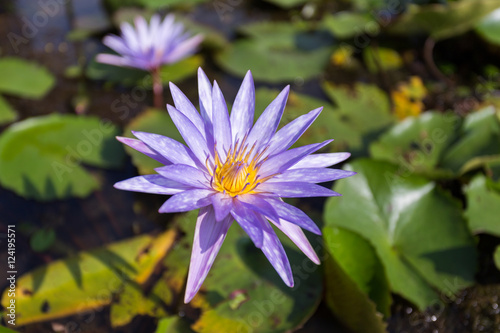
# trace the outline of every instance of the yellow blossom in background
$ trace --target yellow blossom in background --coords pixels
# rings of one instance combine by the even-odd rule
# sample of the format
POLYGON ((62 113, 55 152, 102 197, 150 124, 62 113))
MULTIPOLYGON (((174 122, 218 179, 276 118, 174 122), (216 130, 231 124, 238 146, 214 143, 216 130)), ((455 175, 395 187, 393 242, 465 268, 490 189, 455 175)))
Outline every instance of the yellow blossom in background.
POLYGON ((344 67, 350 67, 354 64, 355 60, 352 56, 353 56, 354 51, 352 47, 348 46, 342 46, 334 51, 330 59, 332 64, 337 66, 344 67))
POLYGON ((423 100, 428 92, 419 76, 412 76, 408 82, 402 83, 398 86, 397 90, 392 91, 391 96, 393 104, 393 113, 401 120, 409 116, 418 116, 422 112, 424 107, 423 100))

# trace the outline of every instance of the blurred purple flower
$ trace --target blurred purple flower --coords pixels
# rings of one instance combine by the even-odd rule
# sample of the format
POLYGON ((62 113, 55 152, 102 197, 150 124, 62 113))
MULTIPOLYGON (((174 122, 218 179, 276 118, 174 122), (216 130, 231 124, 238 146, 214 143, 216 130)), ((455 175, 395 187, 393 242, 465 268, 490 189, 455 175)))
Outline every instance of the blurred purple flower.
POLYGON ((160 213, 185 212, 199 208, 185 297, 186 304, 192 299, 201 286, 210 269, 234 219, 251 238, 256 247, 260 248, 286 284, 292 288, 294 284, 290 265, 282 245, 269 222, 279 228, 316 264, 321 263, 301 228, 321 235, 320 229, 306 214, 297 208, 284 202, 281 198, 332 196, 341 195, 331 190, 315 184, 351 176, 354 172, 327 168, 348 158, 350 153, 330 153, 309 155, 333 141, 329 140, 320 143, 289 149, 321 113, 321 107, 299 117, 276 132, 285 107, 289 91, 288 85, 265 110, 253 126, 255 95, 253 79, 250 70, 246 75, 234 102, 230 116, 223 95, 215 81, 213 87, 200 67, 198 72, 200 105, 201 115, 175 84, 169 83, 175 106, 167 105, 168 112, 186 142, 186 146, 170 138, 155 134, 140 132, 132 133, 140 140, 120 137, 120 141, 166 165, 156 169, 158 174, 139 176, 116 183, 115 187, 123 190, 172 195, 159 209, 160 213))
POLYGON ((108 35, 103 39, 103 43, 120 55, 106 54, 98 54, 96 60, 99 62, 119 66, 139 68, 148 71, 152 71, 164 64, 174 63, 194 53, 197 47, 203 39, 202 35, 197 35, 192 38, 190 33, 184 31, 184 27, 182 23, 174 23, 175 17, 170 13, 162 22, 159 15, 152 15, 149 26, 143 17, 135 17, 135 28, 127 22, 121 24, 121 37, 114 35, 108 35))

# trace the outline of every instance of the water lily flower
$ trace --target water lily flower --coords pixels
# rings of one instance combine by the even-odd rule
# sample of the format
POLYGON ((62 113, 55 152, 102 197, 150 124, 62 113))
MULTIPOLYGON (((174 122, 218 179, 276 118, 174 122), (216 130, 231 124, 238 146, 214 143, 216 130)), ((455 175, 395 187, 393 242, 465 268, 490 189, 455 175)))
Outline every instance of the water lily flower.
POLYGON ((189 302, 200 288, 209 271, 231 225, 235 220, 268 259, 285 283, 292 288, 294 283, 291 268, 283 247, 271 225, 275 225, 286 235, 317 265, 320 261, 301 228, 317 234, 322 234, 316 224, 301 210, 284 202, 281 198, 340 196, 331 189, 315 184, 351 176, 354 172, 327 168, 348 158, 350 153, 325 153, 313 154, 333 140, 289 149, 321 113, 322 108, 315 109, 295 119, 277 131, 278 125, 284 111, 289 91, 288 86, 271 102, 254 124, 255 93, 253 80, 250 70, 246 75, 233 104, 232 111, 229 115, 224 97, 217 83, 211 84, 200 67, 198 74, 200 113, 174 84, 169 83, 175 106, 167 105, 168 112, 187 145, 161 135, 142 132, 132 132, 138 139, 119 137, 120 141, 160 162, 165 165, 156 169, 157 174, 134 177, 114 184, 117 189, 168 195, 172 195, 159 209, 160 213, 184 212, 199 209, 185 294, 185 303, 189 302))
MULTIPOLYGON (((185 30, 183 23, 176 23, 174 15, 167 15, 162 22, 160 16, 156 14, 151 17, 149 25, 143 17, 139 16, 134 19, 135 27, 126 22, 121 24, 121 37, 114 35, 108 35, 103 40, 104 44, 118 53, 118 55, 112 54, 98 54, 96 58, 98 62, 117 66, 138 68, 152 73, 156 100, 158 101, 154 104, 163 104, 159 98, 158 93, 162 93, 161 78, 160 80, 159 69, 161 65, 175 63, 193 54, 204 38, 200 34, 193 36, 185 30)), ((156 105, 158 108, 162 105, 156 105)))

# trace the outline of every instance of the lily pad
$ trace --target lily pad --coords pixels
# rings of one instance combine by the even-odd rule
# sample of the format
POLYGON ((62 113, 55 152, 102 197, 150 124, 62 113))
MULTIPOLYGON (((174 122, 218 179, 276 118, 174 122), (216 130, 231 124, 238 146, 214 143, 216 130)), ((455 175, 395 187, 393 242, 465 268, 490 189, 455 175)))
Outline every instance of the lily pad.
POLYGON ((462 174, 472 169, 497 159, 500 157, 500 112, 493 107, 487 107, 483 109, 469 114, 465 119, 459 134, 459 140, 454 143, 446 152, 442 160, 442 166, 462 174))
POLYGON ((341 12, 334 14, 326 14, 323 18, 322 25, 331 32, 336 37, 342 39, 352 38, 353 36, 364 34, 369 28, 372 36, 377 35, 379 31, 379 26, 373 19, 372 15, 353 12, 341 12))
POLYGON ((43 97, 46 93, 52 89, 55 83, 55 78, 46 68, 42 67, 35 63, 27 61, 21 58, 11 57, 0 58, 0 73, 3 73, 0 77, 0 93, 5 93, 25 98, 36 99, 43 97))
POLYGON ((379 47, 376 48, 372 47, 368 47, 363 50, 363 58, 366 66, 371 73, 376 73, 380 71, 396 70, 402 67, 403 61, 398 52, 392 49, 379 47))
POLYGON ((171 316, 173 317, 169 317, 163 318, 159 321, 158 326, 155 332, 156 333, 194 333, 194 331, 190 329, 190 328, 186 321, 185 322, 182 318, 171 316))
POLYGON ((493 11, 488 15, 481 20, 476 26, 476 31, 485 39, 489 42, 500 46, 500 8, 493 11))
POLYGON ((17 113, 5 99, 1 96, 0 97, 0 125, 1 125, 15 121, 18 117, 17 113))
POLYGON ((326 249, 325 256, 325 277, 326 291, 325 295, 327 304, 339 320, 346 326, 354 332, 386 332, 386 327, 382 313, 378 312, 376 302, 380 311, 389 316, 391 298, 390 292, 381 263, 376 256, 375 251, 368 242, 356 234, 345 229, 326 226, 323 230, 326 249), (371 300, 368 294, 372 294, 371 300))
POLYGON ((266 1, 274 4, 280 7, 287 9, 299 6, 304 4, 310 1, 311 0, 266 0, 266 1))
POLYGON ((450 297, 459 290, 473 283, 476 264, 475 243, 469 232, 460 208, 460 203, 438 189, 435 183, 414 175, 399 175, 397 166, 383 162, 364 159, 360 159, 345 168, 357 172, 356 176, 335 184, 334 189, 344 196, 327 200, 323 218, 328 225, 341 227, 356 233, 368 240, 375 250, 383 265, 392 290, 408 299, 422 309, 440 301, 435 288, 450 297))
MULTIPOLYGON (((111 244, 104 248, 86 252, 81 252, 77 256, 62 260, 57 260, 23 275, 17 279, 16 306, 16 325, 21 326, 31 323, 58 318, 90 310, 111 303, 114 294, 122 290, 125 284, 131 283, 138 285, 144 284, 153 272, 156 266, 171 247, 176 237, 176 231, 168 231, 155 238, 148 235, 143 235, 130 239, 111 244)), ((10 298, 6 289, 3 294, 1 304, 6 307, 10 298)))
POLYGON ((376 159, 385 160, 400 165, 409 173, 417 173, 424 174, 428 176, 446 175, 445 171, 440 172, 436 169, 442 156, 446 151, 449 146, 456 138, 457 127, 460 121, 458 117, 451 113, 446 114, 434 112, 427 112, 418 117, 411 117, 396 125, 385 133, 375 142, 370 145, 370 155, 376 159))
POLYGON ((243 77, 250 67, 255 79, 271 82, 293 81, 298 78, 305 80, 319 76, 328 62, 332 51, 333 37, 325 31, 311 31, 306 27, 283 22, 259 22, 243 26, 240 30, 247 38, 236 41, 227 47, 216 56, 216 60, 219 66, 231 73, 243 77))
POLYGON ((483 175, 480 174, 475 176, 464 190, 467 198, 467 207, 465 214, 468 220, 470 230, 475 233, 488 233, 500 237, 500 224, 498 218, 500 215, 500 185, 487 178, 483 175))
MULTIPOLYGON (((185 143, 172 120, 166 110, 147 109, 130 121, 128 125, 125 127, 123 135, 127 137, 134 138, 132 131, 139 131, 153 133, 163 135, 174 139, 180 142, 185 143)), ((151 158, 125 145, 125 151, 132 157, 132 162, 137 168, 140 174, 150 174, 157 173, 153 170, 163 165, 162 164, 151 158)))
POLYGON ((119 132, 114 125, 94 117, 88 117, 69 115, 50 114, 52 115, 31 118, 17 123, 11 126, 0 135, 0 184, 5 188, 12 190, 23 197, 36 199, 42 201, 72 197, 85 197, 100 186, 98 181, 81 166, 82 163, 92 166, 107 168, 119 167, 123 159, 123 150, 118 142, 114 138, 119 132))
POLYGON ((411 35, 419 33, 427 33, 436 40, 457 36, 471 29, 486 15, 490 13, 495 9, 500 7, 500 3, 496 0, 459 0, 461 1, 446 2, 446 4, 433 4, 423 5, 409 4, 405 13, 401 15, 395 23, 389 28, 389 32, 406 35, 411 35))
POLYGON ((495 248, 494 257, 494 261, 496 266, 499 271, 500 269, 500 246, 497 246, 496 250, 495 248))
POLYGON ((34 232, 30 239, 30 245, 34 252, 42 252, 46 250, 51 247, 56 239, 56 234, 54 228, 44 228, 38 230, 34 232))

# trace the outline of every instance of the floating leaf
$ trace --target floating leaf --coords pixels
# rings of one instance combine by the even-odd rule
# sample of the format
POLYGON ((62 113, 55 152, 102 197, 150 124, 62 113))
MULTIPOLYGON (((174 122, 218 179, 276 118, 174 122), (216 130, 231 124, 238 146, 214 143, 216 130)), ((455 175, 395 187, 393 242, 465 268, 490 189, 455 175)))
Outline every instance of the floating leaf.
POLYGON ((460 121, 458 117, 451 113, 446 114, 434 112, 427 112, 418 117, 411 117, 396 125, 385 133, 375 142, 370 145, 370 155, 376 159, 385 160, 400 165, 405 169, 407 173, 418 173, 425 174, 429 176, 446 175, 446 172, 435 170, 438 166, 440 159, 443 154, 456 137, 456 128, 460 121))
MULTIPOLYGON (((134 138, 132 131, 141 131, 163 135, 174 139, 180 142, 184 143, 184 142, 177 128, 166 110, 147 109, 136 117, 125 127, 123 135, 127 137, 134 138)), ((137 167, 140 174, 150 174, 155 173, 154 169, 163 165, 162 164, 151 158, 127 146, 126 145, 125 150, 132 158, 132 163, 137 167)))
POLYGON ((392 49, 379 47, 376 48, 372 47, 368 47, 363 50, 363 58, 366 66, 371 73, 376 73, 380 71, 384 71, 400 69, 403 64, 403 61, 398 52, 392 49))
POLYGON ((496 250, 495 248, 494 257, 494 261, 496 266, 499 271, 500 269, 500 246, 497 246, 496 250))
POLYGON ((433 4, 423 5, 409 4, 405 13, 400 16, 394 24, 390 26, 389 31, 398 34, 410 35, 420 33, 427 33, 436 40, 440 39, 444 39, 459 35, 473 28, 482 18, 493 10, 500 7, 500 3, 496 0, 462 0, 460 1, 447 2, 446 4, 433 4))
POLYGON ((497 184, 483 175, 476 175, 471 181, 469 185, 464 188, 467 199, 467 207, 465 214, 468 220, 470 230, 475 233, 489 233, 500 237, 500 224, 498 218, 500 215, 500 193, 499 184, 497 184))
POLYGON ((459 203, 437 188, 435 183, 414 175, 400 175, 396 166, 383 162, 364 159, 352 163, 346 169, 356 171, 357 175, 336 184, 334 188, 344 196, 327 200, 323 218, 328 225, 341 227, 356 233, 368 240, 375 249, 383 265, 392 290, 414 303, 421 309, 440 301, 434 287, 450 297, 460 289, 473 283, 476 264, 475 246, 462 215, 459 203))
POLYGON ((288 9, 302 5, 308 2, 310 0, 266 0, 266 1, 274 4, 283 8, 288 9))
POLYGON ((25 60, 21 58, 9 57, 0 58, 0 73, 3 73, 0 77, 0 92, 14 95, 25 98, 38 99, 44 96, 47 92, 51 90, 55 83, 55 79, 51 73, 46 69, 34 63, 25 60))
POLYGON ((481 20, 476 26, 476 31, 485 39, 489 42, 500 46, 500 8, 493 11, 488 15, 481 20))
POLYGON ((380 307, 385 314, 389 316, 390 293, 383 269, 372 247, 364 240, 356 234, 340 228, 326 226, 323 230, 324 239, 326 248, 325 257, 325 275, 326 291, 325 295, 327 304, 339 320, 346 326, 354 332, 385 332, 386 325, 383 321, 382 314, 378 313, 374 301, 368 297, 369 292, 378 297, 380 307))
POLYGON ((88 117, 69 115, 50 114, 52 115, 30 118, 12 125, 0 135, 0 183, 3 187, 14 191, 21 196, 42 200, 64 199, 72 196, 85 197, 100 186, 98 181, 82 167, 80 163, 100 167, 117 167, 121 165, 124 156, 122 147, 114 138, 119 132, 114 125, 94 117, 88 117))
POLYGON ((448 149, 442 160, 442 165, 456 172, 464 173, 472 169, 498 159, 500 152, 500 112, 493 107, 487 107, 479 111, 469 114, 465 119, 459 134, 459 140, 448 149))
MULTIPOLYGON (((171 247, 176 237, 176 231, 168 231, 155 238, 148 235, 143 235, 109 245, 104 248, 80 253, 77 256, 62 260, 57 260, 23 275, 17 279, 16 307, 17 311, 16 325, 21 326, 31 323, 58 318, 90 310, 111 303, 114 294, 122 290, 126 283, 144 284, 153 272, 156 266, 171 247)), ((1 304, 5 307, 9 303, 8 289, 3 292, 1 304)))
POLYGON ((159 322, 158 326, 155 332, 156 333, 193 333, 195 332, 191 330, 189 326, 185 321, 178 317, 169 317, 165 318, 162 318, 159 322))
POLYGON ((30 240, 30 245, 34 252, 42 252, 46 250, 51 247, 56 239, 56 234, 53 228, 46 228, 35 231, 30 240))
POLYGON ((0 97, 0 125, 1 125, 15 121, 18 117, 17 113, 5 99, 1 96, 0 97))
POLYGON ((370 85, 358 83, 352 89, 342 86, 336 86, 326 81, 323 85, 324 91, 337 106, 334 120, 328 123, 329 133, 333 133, 336 140, 332 144, 337 151, 347 150, 355 154, 363 154, 366 143, 374 139, 384 129, 394 122, 394 118, 390 112, 389 101, 385 93, 374 85, 370 85))
POLYGON ((334 14, 326 14, 323 18, 322 25, 331 32, 336 37, 343 39, 351 38, 357 35, 361 35, 370 32, 370 35, 374 36, 378 34, 380 28, 371 15, 352 12, 341 12, 334 14))
MULTIPOLYGON (((296 249, 290 241, 281 237, 294 273, 295 287, 288 289, 261 251, 255 247, 248 237, 237 224, 233 223, 211 270, 201 289, 189 305, 200 308, 201 315, 191 327, 197 332, 267 332, 284 332, 293 330, 308 319, 316 309, 321 298, 322 288, 320 269, 296 249)), ((176 293, 179 297, 183 297, 183 286, 188 267, 197 212, 191 212, 181 216, 176 222, 187 234, 168 255, 164 262, 168 269, 153 290, 157 291, 163 289, 162 284, 176 293)))
POLYGON ((203 66, 203 57, 200 55, 194 55, 184 59, 174 64, 165 65, 161 67, 160 72, 161 78, 164 83, 181 81, 189 77, 194 75, 199 67, 203 66))
POLYGON ((282 22, 260 22, 243 26, 240 31, 249 38, 235 41, 217 55, 216 60, 221 67, 230 72, 243 77, 250 67, 255 79, 271 82, 293 81, 298 78, 306 80, 318 76, 327 64, 332 51, 333 37, 324 31, 310 31, 306 28, 282 22))

